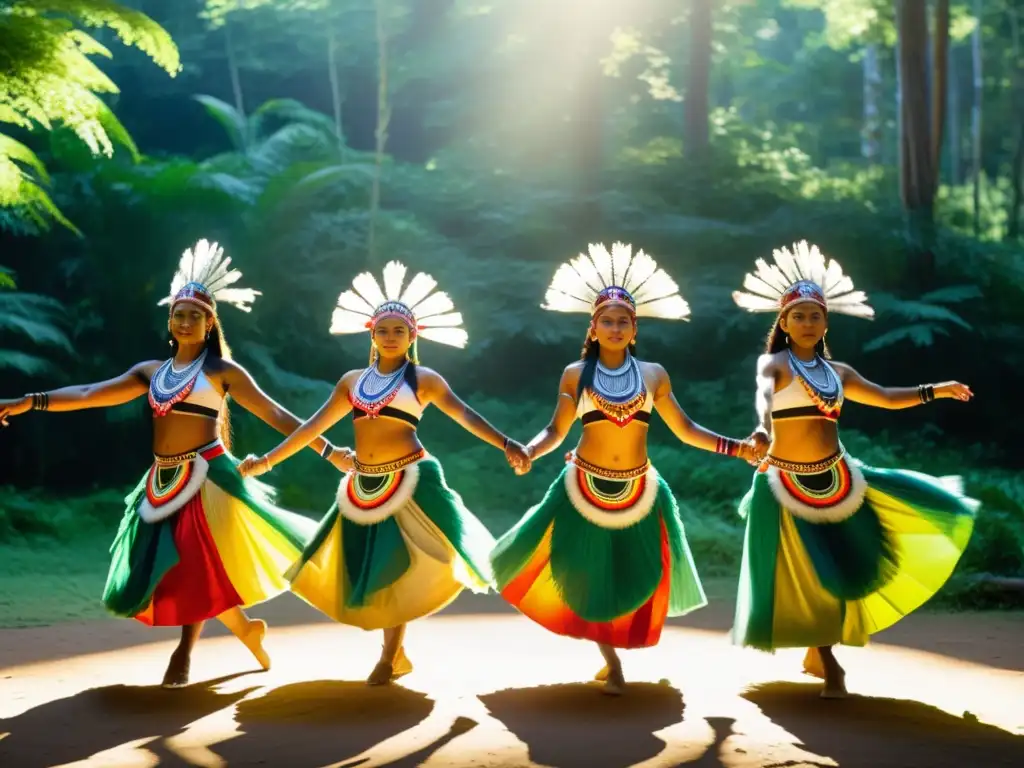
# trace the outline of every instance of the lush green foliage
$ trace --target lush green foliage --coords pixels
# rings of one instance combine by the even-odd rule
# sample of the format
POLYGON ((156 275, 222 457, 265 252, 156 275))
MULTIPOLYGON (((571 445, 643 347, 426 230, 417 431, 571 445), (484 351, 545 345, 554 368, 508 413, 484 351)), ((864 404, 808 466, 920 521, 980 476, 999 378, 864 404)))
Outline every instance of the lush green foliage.
MULTIPOLYGON (((979 395, 968 408, 945 402, 901 414, 849 407, 843 441, 866 462, 965 476, 969 492, 987 505, 962 573, 1021 574, 1024 492, 1011 468, 1018 425, 1004 405, 1024 384, 1024 258, 1012 233, 1016 145, 1009 127, 1021 123, 1015 6, 991 2, 979 24, 986 73, 977 207, 970 176, 971 38, 977 23, 966 4, 953 3, 950 126, 937 205, 933 280, 918 281, 899 202, 897 111, 892 4, 870 0, 765 0, 716 4, 707 152, 686 147, 681 129, 692 67, 687 13, 663 1, 609 3, 579 26, 572 46, 560 33, 568 5, 544 1, 497 4, 465 0, 194 3, 134 2, 174 35, 184 66, 174 81, 121 57, 86 77, 89 49, 76 49, 71 78, 88 121, 18 112, 56 129, 9 148, 23 182, 53 190, 48 206, 27 219, 0 208, 3 256, 29 294, 12 293, 0 274, 1 363, 10 392, 106 378, 165 349, 164 316, 155 308, 181 251, 200 236, 220 240, 263 295, 251 317, 224 311, 231 345, 267 391, 303 417, 315 411, 340 373, 366 362, 366 339, 332 339, 326 332, 337 293, 363 268, 394 256, 435 275, 465 316, 472 343, 462 352, 424 343, 420 353, 497 426, 527 440, 549 416, 558 371, 578 354, 585 318, 543 315, 538 306, 554 265, 590 241, 620 239, 645 247, 677 278, 695 313, 690 324, 643 323, 640 352, 667 365, 684 408, 703 425, 738 436, 750 432, 753 364, 770 319, 737 313, 729 297, 756 256, 805 237, 842 262, 879 311, 873 324, 838 317, 828 335, 834 354, 884 384, 965 379, 979 395), (374 230, 376 262, 369 258, 379 56, 375 26, 380 5, 386 5, 388 141, 374 230), (869 44, 880 61, 876 118, 870 132, 860 99, 869 44), (58 209, 81 229, 32 237, 58 209), (97 126, 131 150, 111 158, 97 126), (877 153, 863 156, 862 131, 877 138, 877 153), (116 99, 98 100, 114 81, 123 87, 116 99), (109 103, 128 130, 111 127, 109 103)), ((121 495, 96 490, 135 483, 149 446, 142 405, 136 404, 109 411, 18 419, 0 438, 1 481, 50 489, 4 494, 0 535, 62 535, 64 510, 114 526, 121 495)), ((708 573, 735 573, 741 537, 733 507, 750 481, 746 466, 680 446, 658 425, 651 433, 652 456, 678 493, 699 564, 708 573)), ((517 480, 495 453, 434 412, 423 424, 424 441, 441 457, 456 487, 498 532, 537 499, 558 464, 554 456, 517 480)), ((272 475, 285 505, 319 515, 338 477, 308 450, 272 475)), ((278 437, 243 413, 235 413, 236 442, 242 451, 267 449, 278 437)), ((147 52, 170 71, 177 64, 153 27, 147 52)), ((12 70, 27 83, 40 82, 28 62, 12 70)), ((51 56, 71 54, 49 37, 51 56)), ((0 44, 8 20, 0 1, 0 44)))

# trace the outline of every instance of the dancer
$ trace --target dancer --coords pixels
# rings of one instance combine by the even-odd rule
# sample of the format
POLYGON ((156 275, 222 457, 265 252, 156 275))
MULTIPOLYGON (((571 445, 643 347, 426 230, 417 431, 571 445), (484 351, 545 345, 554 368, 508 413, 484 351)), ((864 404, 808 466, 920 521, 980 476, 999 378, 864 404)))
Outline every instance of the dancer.
MULTIPOLYGON (((287 433, 299 425, 299 420, 263 393, 245 369, 231 360, 218 312, 218 304, 231 304, 248 313, 258 291, 232 287, 241 276, 217 244, 202 240, 183 254, 168 297, 159 304, 169 304, 170 360, 141 362, 117 378, 93 384, 67 387, 0 402, 0 421, 6 427, 9 418, 31 410, 61 412, 121 405, 147 394, 154 418, 154 464, 126 500, 127 508, 111 550, 112 559, 103 597, 104 605, 115 615, 134 618, 150 626, 182 626, 181 642, 172 654, 162 686, 181 687, 188 683, 191 652, 205 621, 217 617, 247 646, 265 670, 271 661, 263 646, 266 622, 249 619, 241 609, 266 600, 288 589, 283 573, 315 531, 315 522, 273 507, 269 487, 242 479, 230 454, 227 395, 277 430, 287 433)), ((315 447, 326 455, 333 447, 323 439, 315 447)))
POLYGON ((294 593, 337 621, 367 630, 383 629, 383 651, 367 682, 371 685, 386 684, 413 670, 403 646, 406 624, 444 608, 466 587, 484 593, 492 582, 488 558, 495 539, 447 484, 439 461, 427 455, 418 438, 417 427, 427 405, 433 404, 477 438, 503 451, 513 467, 528 468, 524 447, 499 432, 460 399, 438 373, 417 363, 417 341, 422 338, 462 348, 468 337, 448 295, 434 291, 436 280, 419 272, 402 290, 407 267, 393 261, 384 267, 382 289, 370 272, 358 275, 339 299, 330 331, 336 334, 371 332, 370 366, 344 374, 327 402, 298 430, 263 457, 248 457, 240 468, 244 475, 258 475, 273 469, 352 411, 356 451, 346 451, 352 467, 340 484, 336 502, 320 524, 317 533, 288 574, 294 593))
POLYGON ((616 649, 655 646, 667 616, 680 616, 706 604, 672 492, 647 459, 647 434, 651 411, 656 409, 679 440, 699 448, 751 460, 755 458, 753 442, 723 438, 694 423, 680 408, 664 367, 636 359, 637 316, 681 320, 690 313, 672 278, 646 253, 617 242, 610 251, 600 244, 559 267, 548 290, 544 310, 587 313, 591 318, 580 360, 564 369, 553 419, 526 447, 531 461, 558 448, 578 416, 583 424, 583 436, 544 498, 499 540, 491 559, 501 596, 530 618, 554 633, 597 642, 606 664, 597 677, 608 694, 622 694, 625 682, 616 649))
POLYGON ((973 395, 969 387, 957 382, 888 389, 868 381, 848 365, 831 360, 825 341, 831 313, 871 319, 874 313, 835 260, 827 262, 818 248, 802 241, 793 247, 774 250, 774 265, 758 259, 755 272, 746 275, 743 291, 732 294, 737 305, 751 312, 768 311, 776 314, 764 355, 758 361, 756 405, 760 423, 755 437, 769 453, 740 507, 746 528, 734 633, 735 643, 767 650, 790 647, 809 647, 804 671, 824 680, 823 697, 845 697, 845 674, 831 650, 835 644, 864 646, 870 635, 888 627, 926 602, 947 580, 971 537, 977 502, 964 497, 959 478, 935 478, 908 470, 874 469, 846 455, 836 425, 845 399, 879 408, 904 409, 946 398, 967 402, 973 395))

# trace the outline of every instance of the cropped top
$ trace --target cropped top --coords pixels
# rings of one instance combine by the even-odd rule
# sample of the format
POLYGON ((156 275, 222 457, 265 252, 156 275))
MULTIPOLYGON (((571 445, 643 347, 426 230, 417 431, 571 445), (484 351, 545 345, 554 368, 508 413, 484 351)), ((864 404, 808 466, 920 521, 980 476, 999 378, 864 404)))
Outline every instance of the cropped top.
POLYGON ((576 414, 584 426, 601 421, 611 421, 619 426, 623 426, 633 420, 648 424, 650 421, 653 408, 653 395, 645 388, 643 403, 637 411, 621 422, 611 417, 597 406, 591 394, 590 389, 585 388, 579 398, 576 414))
POLYGON ((374 372, 370 369, 361 376, 354 387, 355 391, 349 394, 349 400, 353 408, 353 419, 380 417, 402 420, 416 427, 424 411, 424 406, 419 400, 415 390, 416 379, 415 366, 411 364, 405 366, 400 376, 400 380, 378 393, 374 393, 372 397, 366 397, 364 381, 368 373, 372 376, 374 372))
POLYGON ((772 402, 772 421, 819 418, 835 421, 839 418, 844 400, 842 381, 835 369, 824 358, 818 357, 812 366, 795 362, 791 354, 790 365, 793 376, 792 380, 785 388, 774 394, 772 402), (818 378, 823 381, 812 379, 800 369, 820 371, 818 378))

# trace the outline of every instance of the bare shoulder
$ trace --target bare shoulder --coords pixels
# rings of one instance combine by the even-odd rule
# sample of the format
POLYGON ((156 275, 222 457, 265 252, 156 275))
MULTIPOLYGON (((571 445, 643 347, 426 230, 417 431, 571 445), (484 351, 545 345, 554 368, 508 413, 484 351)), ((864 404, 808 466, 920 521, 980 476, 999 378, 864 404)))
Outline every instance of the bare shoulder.
POLYGON ((857 374, 856 370, 848 364, 833 360, 828 360, 828 365, 832 367, 840 378, 844 380, 851 376, 856 376, 857 374))
POLYGON ((352 388, 365 370, 366 369, 352 369, 343 374, 337 383, 336 388, 348 390, 352 388))
POLYGON ((572 362, 564 368, 561 378, 561 385, 563 389, 571 388, 574 393, 577 387, 585 365, 585 361, 580 360, 572 362))
POLYGON ((131 375, 145 377, 148 381, 165 361, 151 360, 136 363, 126 372, 131 375))
POLYGON ((759 356, 757 360, 757 368, 758 372, 764 375, 770 375, 779 371, 784 363, 788 354, 785 350, 774 353, 766 353, 759 356))
POLYGON ((417 380, 444 381, 444 380, 440 373, 431 368, 420 365, 416 365, 417 380))
POLYGON ((642 373, 649 376, 653 376, 659 378, 668 378, 669 375, 666 368, 660 363, 644 361, 638 361, 642 373))

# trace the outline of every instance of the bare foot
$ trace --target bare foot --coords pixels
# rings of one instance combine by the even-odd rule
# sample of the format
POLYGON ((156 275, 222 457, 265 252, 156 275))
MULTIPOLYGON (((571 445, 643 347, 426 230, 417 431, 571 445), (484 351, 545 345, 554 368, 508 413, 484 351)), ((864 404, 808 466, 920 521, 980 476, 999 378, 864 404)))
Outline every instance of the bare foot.
POLYGON ((838 668, 826 676, 824 687, 821 694, 821 698, 830 699, 841 699, 848 697, 848 692, 845 685, 845 673, 842 668, 838 668))
POLYGON ((598 672, 593 679, 598 682, 604 682, 608 679, 609 675, 609 667, 606 663, 598 672))
POLYGON ((374 668, 367 680, 367 684, 373 686, 386 685, 412 672, 414 668, 405 653, 404 648, 400 648, 393 661, 380 660, 374 668))
POLYGON ((803 664, 803 673, 812 677, 823 680, 826 680, 826 672, 824 662, 819 650, 816 647, 808 648, 803 664))
POLYGON ((190 669, 190 654, 177 648, 172 654, 161 685, 164 688, 170 689, 183 687, 188 685, 190 669))
POLYGON ((605 695, 619 696, 624 693, 626 684, 624 678, 621 667, 610 668, 602 690, 605 695))
POLYGON ((263 642, 267 629, 267 625, 265 621, 261 619, 254 619, 249 622, 248 628, 245 635, 240 638, 256 659, 264 671, 269 670, 271 666, 271 661, 269 656, 263 646, 263 642))

